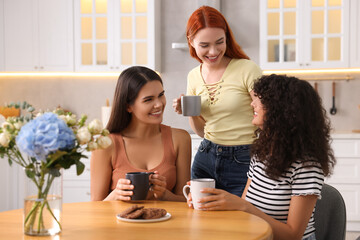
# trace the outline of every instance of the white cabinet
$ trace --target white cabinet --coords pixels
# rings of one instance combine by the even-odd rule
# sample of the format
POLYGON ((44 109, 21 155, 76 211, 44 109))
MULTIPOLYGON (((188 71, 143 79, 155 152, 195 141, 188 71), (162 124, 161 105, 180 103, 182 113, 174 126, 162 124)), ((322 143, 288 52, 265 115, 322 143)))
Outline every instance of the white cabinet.
POLYGON ((72 0, 4 0, 4 23, 5 71, 73 71, 73 10, 72 0))
POLYGON ((335 166, 333 175, 329 178, 325 181, 339 190, 345 200, 347 216, 347 231, 360 231, 360 134, 332 134, 333 139, 332 146, 337 162, 335 166))
MULTIPOLYGON (((0 212, 14 209, 23 208, 24 190, 25 173, 23 169, 18 165, 14 163, 10 167, 6 158, 2 159, 0 157, 0 192, 2 193, 0 199, 0 212)), ((63 203, 78 202, 90 201, 90 160, 91 152, 84 152, 84 155, 88 156, 88 159, 83 158, 81 161, 86 165, 84 171, 81 175, 77 176, 75 166, 73 166, 69 169, 63 170, 63 203)))
POLYGON ((349 26, 350 0, 260 0, 260 64, 263 69, 292 69, 315 68, 334 68, 349 67, 349 39, 350 35, 349 26))
POLYGON ((76 173, 76 167, 72 166, 71 168, 64 171, 63 180, 63 203, 80 202, 91 201, 90 188, 90 153, 86 153, 89 159, 82 159, 82 161, 85 165, 84 171, 79 177, 76 173))
POLYGON ((142 65, 158 71, 160 67, 160 48, 159 21, 160 17, 159 7, 160 1, 154 0, 80 0, 75 2, 75 60, 75 67, 77 71, 120 71, 132 65, 142 65))
POLYGON ((360 1, 356 0, 351 0, 350 25, 350 50, 351 48, 350 55, 350 67, 360 67, 360 13, 360 1))

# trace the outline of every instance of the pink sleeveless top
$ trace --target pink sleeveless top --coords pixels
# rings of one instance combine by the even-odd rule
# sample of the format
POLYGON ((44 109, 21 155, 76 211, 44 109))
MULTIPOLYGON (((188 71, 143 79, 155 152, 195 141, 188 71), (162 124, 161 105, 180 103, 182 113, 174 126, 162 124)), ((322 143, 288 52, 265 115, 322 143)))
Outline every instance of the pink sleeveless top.
POLYGON ((123 138, 120 133, 114 133, 110 134, 114 144, 115 152, 115 157, 112 161, 112 173, 111 190, 115 189, 117 182, 120 178, 125 178, 126 172, 147 172, 158 171, 160 175, 166 177, 167 187, 168 190, 172 191, 176 183, 176 156, 173 144, 172 138, 171 127, 164 125, 160 125, 161 134, 164 151, 164 155, 162 161, 159 165, 152 169, 147 170, 134 167, 129 161, 126 153, 123 138))

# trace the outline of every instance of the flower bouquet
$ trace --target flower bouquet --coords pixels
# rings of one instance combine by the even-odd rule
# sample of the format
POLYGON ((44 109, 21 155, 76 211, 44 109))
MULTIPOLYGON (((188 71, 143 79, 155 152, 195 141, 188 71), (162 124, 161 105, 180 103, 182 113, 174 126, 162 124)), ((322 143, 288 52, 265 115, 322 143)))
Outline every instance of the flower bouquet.
POLYGON ((60 194, 53 194, 52 189, 57 181, 59 181, 63 169, 67 169, 74 165, 76 166, 77 175, 80 175, 84 170, 85 165, 81 162, 81 158, 88 158, 82 153, 85 151, 91 151, 100 148, 107 148, 111 143, 111 139, 107 136, 109 133, 106 129, 102 129, 102 123, 98 120, 93 120, 90 124, 86 125, 87 116, 85 114, 78 120, 74 114, 65 111, 59 108, 51 112, 42 112, 35 114, 35 109, 29 104, 25 102, 23 103, 11 103, 9 107, 21 108, 28 112, 26 116, 16 117, 8 117, 4 123, 0 126, 0 157, 7 157, 10 165, 14 162, 23 167, 27 178, 36 191, 30 196, 26 196, 24 207, 24 233, 30 235, 52 235, 61 232, 60 216, 62 199, 60 189, 60 194))

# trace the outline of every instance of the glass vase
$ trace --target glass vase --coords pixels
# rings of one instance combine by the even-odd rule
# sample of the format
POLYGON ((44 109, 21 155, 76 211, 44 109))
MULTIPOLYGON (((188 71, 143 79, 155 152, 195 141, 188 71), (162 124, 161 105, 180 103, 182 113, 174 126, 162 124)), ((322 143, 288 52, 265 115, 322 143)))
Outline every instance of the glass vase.
POLYGON ((47 171, 36 171, 38 174, 30 174, 26 171, 25 182, 24 216, 23 223, 24 232, 26 235, 39 236, 54 235, 61 232, 61 223, 62 201, 62 192, 63 188, 62 183, 63 182, 62 175, 62 170, 56 169, 47 169, 47 171))

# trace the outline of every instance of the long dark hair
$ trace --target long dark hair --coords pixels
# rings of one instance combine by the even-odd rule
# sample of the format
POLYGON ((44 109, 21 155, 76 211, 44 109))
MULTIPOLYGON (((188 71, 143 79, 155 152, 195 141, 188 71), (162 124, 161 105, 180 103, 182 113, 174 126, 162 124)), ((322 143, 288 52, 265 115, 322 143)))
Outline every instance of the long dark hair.
POLYGON ((266 172, 268 176, 275 178, 280 177, 290 166, 294 162, 299 160, 305 162, 309 160, 315 160, 320 164, 325 176, 329 176, 336 161, 330 145, 330 121, 327 116, 320 97, 310 84, 306 81, 291 77, 276 75, 274 74, 269 76, 264 76, 257 80, 254 85, 254 92, 260 99, 265 111, 264 118, 263 129, 256 130, 257 138, 252 146, 251 153, 259 161, 263 162, 266 167, 266 172))
POLYGON ((201 64, 202 61, 197 55, 195 50, 190 43, 193 39, 198 31, 202 29, 207 27, 214 28, 220 28, 224 30, 226 37, 226 47, 225 56, 230 58, 241 59, 250 59, 245 53, 240 46, 236 41, 230 28, 230 27, 225 18, 219 11, 214 8, 207 6, 202 6, 193 12, 188 20, 186 29, 186 33, 190 54, 194 58, 198 60, 201 64))
POLYGON ((159 81, 163 84, 161 77, 154 71, 148 68, 140 66, 136 66, 125 69, 120 75, 118 79, 113 100, 112 108, 110 117, 107 125, 107 129, 112 133, 116 133, 120 132, 126 128, 129 124, 131 120, 131 114, 127 110, 129 105, 132 105, 136 99, 141 88, 147 83, 151 81, 159 81))

